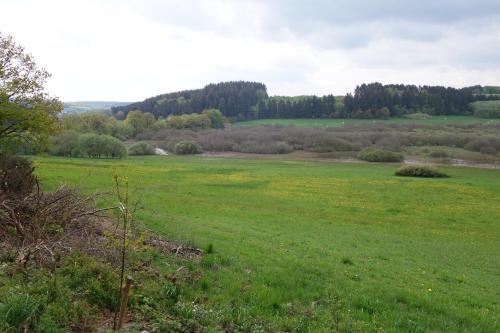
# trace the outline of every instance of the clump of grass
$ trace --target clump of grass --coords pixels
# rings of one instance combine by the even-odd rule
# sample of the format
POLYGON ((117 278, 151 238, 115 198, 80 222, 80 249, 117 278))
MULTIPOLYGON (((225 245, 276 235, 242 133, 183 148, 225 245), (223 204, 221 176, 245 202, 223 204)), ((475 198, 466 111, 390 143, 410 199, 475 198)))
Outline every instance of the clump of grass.
POLYGON ((0 332, 19 332, 30 327, 36 323, 41 307, 40 302, 27 294, 10 293, 5 296, 0 304, 0 332))
POLYGON ((439 178, 450 177, 446 174, 434 168, 427 166, 410 165, 408 166, 404 166, 398 169, 395 173, 396 176, 421 177, 428 178, 439 178))
POLYGON ((349 258, 347 257, 343 257, 341 260, 342 263, 346 265, 354 265, 353 261, 349 258))
POLYGON ((404 159, 404 155, 390 151, 378 149, 367 148, 363 150, 358 154, 358 158, 370 162, 402 162, 404 159))
POLYGON ((206 248, 205 250, 206 254, 210 254, 214 253, 214 247, 213 243, 209 243, 206 248))

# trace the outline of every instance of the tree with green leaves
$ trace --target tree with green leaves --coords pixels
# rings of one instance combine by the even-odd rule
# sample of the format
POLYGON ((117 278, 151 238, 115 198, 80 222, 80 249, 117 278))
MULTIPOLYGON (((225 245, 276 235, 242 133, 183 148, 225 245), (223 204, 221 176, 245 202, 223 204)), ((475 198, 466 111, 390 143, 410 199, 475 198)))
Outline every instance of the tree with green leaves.
POLYGON ((143 112, 140 110, 136 110, 129 112, 124 122, 134 128, 134 135, 141 133, 148 129, 152 128, 156 120, 154 116, 151 113, 143 112))
POLYGON ((46 146, 49 142, 50 135, 58 130, 58 115, 62 110, 62 105, 58 99, 50 96, 45 90, 45 84, 50 75, 46 70, 37 66, 32 55, 26 52, 24 48, 16 43, 12 36, 0 34, 0 155, 16 152, 19 146, 27 143, 34 146, 41 147, 46 146))
POLYGON ((216 129, 224 128, 224 119, 222 114, 220 110, 216 109, 206 109, 201 113, 207 115, 210 120, 211 126, 211 128, 218 128, 216 129))

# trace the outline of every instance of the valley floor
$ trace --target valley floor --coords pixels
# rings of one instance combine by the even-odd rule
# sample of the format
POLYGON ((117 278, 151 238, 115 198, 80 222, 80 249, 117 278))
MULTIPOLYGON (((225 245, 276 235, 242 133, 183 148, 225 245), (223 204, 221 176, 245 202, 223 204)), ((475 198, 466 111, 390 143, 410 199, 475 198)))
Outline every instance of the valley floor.
POLYGON ((188 242, 204 249, 210 244, 222 259, 206 267, 202 278, 183 296, 193 301, 199 311, 211 312, 213 327, 209 331, 216 331, 222 316, 258 331, 325 332, 337 331, 380 332, 498 332, 500 328, 500 268, 498 257, 500 250, 500 170, 459 167, 441 167, 452 177, 444 179, 413 179, 393 176, 398 165, 353 163, 343 163, 274 159, 154 156, 119 160, 97 160, 70 158, 36 158, 37 172, 45 189, 53 189, 62 182, 80 187, 86 192, 111 191, 113 173, 129 178, 131 189, 135 187, 144 207, 136 216, 141 223, 180 242, 188 242))

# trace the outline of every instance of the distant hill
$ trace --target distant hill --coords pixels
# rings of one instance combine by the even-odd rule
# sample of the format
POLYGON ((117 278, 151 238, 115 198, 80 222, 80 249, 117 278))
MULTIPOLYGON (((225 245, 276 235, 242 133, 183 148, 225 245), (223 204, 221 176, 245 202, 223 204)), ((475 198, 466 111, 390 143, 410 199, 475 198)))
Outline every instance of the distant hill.
POLYGON ((130 102, 103 101, 79 101, 75 102, 63 102, 64 109, 63 112, 68 113, 90 112, 107 111, 116 106, 124 106, 130 104, 130 102))
POLYGON ((121 106, 111 106, 111 114, 118 119, 124 119, 131 110, 139 110, 153 114, 157 118, 165 118, 171 115, 198 113, 211 108, 219 109, 225 117, 236 120, 291 118, 382 118, 422 112, 432 115, 470 115, 472 110, 469 104, 476 101, 500 99, 500 86, 477 86, 458 88, 439 86, 423 86, 403 84, 384 84, 377 82, 358 85, 353 93, 342 96, 327 95, 323 96, 268 96, 265 84, 256 82, 234 81, 206 85, 205 88, 168 93, 148 98, 143 101, 121 106))
POLYGON ((157 117, 167 117, 170 115, 176 115, 200 112, 205 109, 214 108, 219 109, 226 117, 248 119, 255 118, 256 108, 259 103, 263 104, 268 97, 266 87, 263 83, 240 81, 207 84, 204 88, 168 93, 148 98, 141 102, 133 103, 129 105, 112 107, 111 109, 116 118, 123 119, 129 111, 136 109, 151 113, 157 117))

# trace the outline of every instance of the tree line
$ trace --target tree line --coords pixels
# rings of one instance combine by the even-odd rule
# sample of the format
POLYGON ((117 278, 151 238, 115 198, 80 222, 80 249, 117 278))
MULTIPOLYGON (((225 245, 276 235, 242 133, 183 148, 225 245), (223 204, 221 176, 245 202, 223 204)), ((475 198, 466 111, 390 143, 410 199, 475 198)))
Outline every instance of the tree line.
POLYGON ((499 95, 491 94, 495 87, 472 86, 459 89, 441 86, 424 86, 397 84, 384 85, 380 83, 363 84, 356 87, 354 93, 335 97, 334 95, 289 97, 285 96, 268 96, 266 87, 263 83, 239 81, 210 84, 201 89, 180 91, 149 98, 143 101, 124 106, 112 107, 112 113, 116 119, 125 119, 130 111, 139 110, 152 114, 157 118, 166 118, 173 115, 178 115, 198 113, 206 109, 219 109, 225 117, 235 120, 241 120, 275 118, 385 118, 389 116, 400 116, 413 113, 424 113, 432 115, 471 115, 470 103, 482 100, 500 99, 499 95))
POLYGON ((495 97, 478 93, 478 86, 468 87, 458 89, 449 87, 437 86, 424 86, 408 85, 398 84, 384 85, 380 83, 372 83, 370 84, 363 84, 355 88, 354 94, 347 94, 344 99, 344 105, 345 113, 355 118, 369 118, 373 116, 376 111, 382 108, 387 108, 392 116, 401 116, 407 114, 419 112, 434 115, 470 115, 472 110, 469 104, 475 101, 491 99, 495 97))
POLYGON ((239 82, 226 82, 214 84, 210 84, 201 89, 189 90, 165 94, 149 98, 143 101, 124 106, 112 107, 112 114, 118 119, 125 119, 129 111, 139 110, 153 114, 157 118, 166 118, 171 115, 178 115, 194 113, 200 113, 206 109, 219 109, 225 116, 230 118, 255 119, 255 107, 268 98, 266 86, 262 83, 238 81, 239 82))

